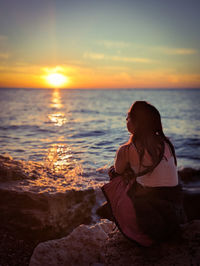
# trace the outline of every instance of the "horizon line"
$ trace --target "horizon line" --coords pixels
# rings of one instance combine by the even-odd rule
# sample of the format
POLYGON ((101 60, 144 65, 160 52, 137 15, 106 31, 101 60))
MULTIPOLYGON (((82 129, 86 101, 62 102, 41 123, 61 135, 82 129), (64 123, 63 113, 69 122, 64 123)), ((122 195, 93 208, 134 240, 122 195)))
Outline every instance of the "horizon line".
POLYGON ((55 89, 62 90, 189 90, 196 89, 196 90, 200 89, 200 87, 173 87, 165 87, 157 88, 159 87, 152 88, 154 87, 147 88, 149 87, 137 88, 103 88, 55 88, 48 88, 26 87, 6 87, 0 86, 0 89, 33 89, 38 90, 36 89, 43 90, 57 90, 55 89))

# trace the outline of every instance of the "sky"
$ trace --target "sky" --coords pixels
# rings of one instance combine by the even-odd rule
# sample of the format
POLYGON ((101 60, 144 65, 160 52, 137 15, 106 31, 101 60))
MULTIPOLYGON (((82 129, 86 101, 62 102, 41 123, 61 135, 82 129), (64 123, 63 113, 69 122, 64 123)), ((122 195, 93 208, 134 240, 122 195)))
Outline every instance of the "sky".
POLYGON ((52 86, 47 77, 53 74, 63 75, 66 79, 64 84, 60 84, 60 88, 169 88, 200 88, 200 0, 194 0, 114 0, 4 0, 0 0, 0 87, 33 88, 51 88, 52 86))

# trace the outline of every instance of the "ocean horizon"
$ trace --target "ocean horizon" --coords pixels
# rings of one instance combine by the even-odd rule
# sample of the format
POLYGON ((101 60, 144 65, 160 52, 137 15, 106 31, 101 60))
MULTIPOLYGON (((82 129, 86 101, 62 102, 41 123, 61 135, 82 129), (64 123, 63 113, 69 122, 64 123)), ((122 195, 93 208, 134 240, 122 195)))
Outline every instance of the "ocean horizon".
POLYGON ((0 90, 4 90, 9 89, 14 90, 18 89, 27 90, 93 90, 91 91, 96 90, 154 90, 172 90, 170 91, 177 90, 200 90, 200 86, 199 88, 189 88, 191 87, 185 88, 167 88, 169 87, 163 88, 129 88, 125 88, 127 87, 121 88, 122 87, 118 88, 117 87, 115 88, 69 88, 71 87, 63 88, 58 88, 54 87, 50 88, 43 88, 25 87, 0 87, 0 90))

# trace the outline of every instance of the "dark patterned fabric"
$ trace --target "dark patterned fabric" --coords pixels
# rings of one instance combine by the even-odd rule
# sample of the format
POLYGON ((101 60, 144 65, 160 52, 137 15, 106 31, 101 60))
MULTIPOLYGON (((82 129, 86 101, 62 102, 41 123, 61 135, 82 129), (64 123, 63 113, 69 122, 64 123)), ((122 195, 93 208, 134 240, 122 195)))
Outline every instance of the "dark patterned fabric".
POLYGON ((180 185, 173 187, 162 187, 146 188, 142 186, 136 182, 129 190, 127 193, 131 199, 134 205, 136 212, 137 222, 141 230, 148 235, 154 240, 159 241, 166 239, 176 233, 179 232, 180 224, 186 222, 186 217, 183 208, 183 195, 182 190, 180 185))

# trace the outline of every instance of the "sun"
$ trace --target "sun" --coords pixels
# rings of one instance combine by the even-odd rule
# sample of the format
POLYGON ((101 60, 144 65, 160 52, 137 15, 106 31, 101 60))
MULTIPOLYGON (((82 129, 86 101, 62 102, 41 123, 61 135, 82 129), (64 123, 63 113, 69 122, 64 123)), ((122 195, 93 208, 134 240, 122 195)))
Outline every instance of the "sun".
POLYGON ((58 73, 51 73, 53 74, 49 74, 46 78, 47 82, 54 87, 57 88, 64 86, 68 81, 68 78, 62 74, 58 73))

